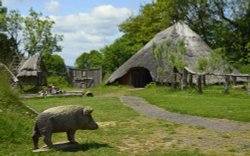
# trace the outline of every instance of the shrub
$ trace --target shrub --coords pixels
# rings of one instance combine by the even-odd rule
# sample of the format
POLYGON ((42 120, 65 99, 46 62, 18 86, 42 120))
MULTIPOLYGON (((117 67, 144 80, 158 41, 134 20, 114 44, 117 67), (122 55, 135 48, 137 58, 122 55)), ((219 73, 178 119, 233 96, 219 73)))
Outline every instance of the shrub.
POLYGON ((250 64, 246 65, 243 65, 239 67, 240 72, 243 73, 250 74, 250 64))
POLYGON ((65 78, 66 77, 60 76, 52 76, 48 78, 48 84, 50 85, 51 84, 57 87, 69 87, 69 84, 65 78))
POLYGON ((148 84, 144 87, 147 88, 156 88, 156 86, 157 86, 155 82, 152 82, 148 84))

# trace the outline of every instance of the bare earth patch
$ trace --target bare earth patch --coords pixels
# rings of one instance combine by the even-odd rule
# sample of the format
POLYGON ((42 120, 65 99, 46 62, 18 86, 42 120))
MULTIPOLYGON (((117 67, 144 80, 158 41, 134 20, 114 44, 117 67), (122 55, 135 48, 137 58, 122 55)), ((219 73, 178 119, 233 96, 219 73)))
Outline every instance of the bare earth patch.
POLYGON ((110 121, 108 122, 98 122, 96 123, 100 126, 98 127, 103 127, 116 126, 116 122, 114 121, 110 121))

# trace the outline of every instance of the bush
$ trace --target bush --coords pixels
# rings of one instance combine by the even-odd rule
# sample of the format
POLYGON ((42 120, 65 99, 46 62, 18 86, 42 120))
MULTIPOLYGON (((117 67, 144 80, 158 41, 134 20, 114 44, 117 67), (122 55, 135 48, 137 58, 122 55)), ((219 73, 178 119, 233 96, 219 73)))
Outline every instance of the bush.
POLYGON ((250 74, 250 64, 246 65, 243 65, 239 67, 239 69, 241 73, 250 74))
POLYGON ((70 86, 65 77, 61 76, 52 76, 48 78, 48 84, 50 85, 51 84, 57 87, 69 87, 70 86))
POLYGON ((147 88, 156 88, 157 86, 155 82, 152 82, 148 84, 144 87, 147 88))

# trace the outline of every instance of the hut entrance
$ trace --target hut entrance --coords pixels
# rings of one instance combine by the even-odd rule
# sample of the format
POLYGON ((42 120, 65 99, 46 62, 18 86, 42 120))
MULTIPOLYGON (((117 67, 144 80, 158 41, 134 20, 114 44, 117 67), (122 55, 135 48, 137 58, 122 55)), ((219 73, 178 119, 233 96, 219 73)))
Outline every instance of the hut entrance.
POLYGON ((131 82, 133 86, 138 88, 143 87, 145 87, 148 83, 152 82, 152 78, 148 70, 144 68, 135 68, 131 70, 131 82))

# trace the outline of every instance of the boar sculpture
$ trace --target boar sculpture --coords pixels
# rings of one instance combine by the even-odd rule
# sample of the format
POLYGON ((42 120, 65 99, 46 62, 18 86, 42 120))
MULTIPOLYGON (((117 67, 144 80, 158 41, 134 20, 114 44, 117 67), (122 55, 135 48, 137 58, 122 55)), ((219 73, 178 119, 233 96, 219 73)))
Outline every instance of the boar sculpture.
POLYGON ((53 147, 53 145, 51 139, 52 133, 62 132, 66 132, 69 142, 73 144, 76 143, 74 136, 75 132, 79 129, 86 130, 94 130, 98 128, 97 124, 94 120, 91 115, 93 109, 89 107, 83 107, 72 105, 69 105, 65 106, 61 106, 48 109, 39 114, 36 120, 34 128, 32 137, 34 146, 33 149, 38 149, 38 145, 39 137, 43 136, 44 140, 44 142, 49 148, 53 147))

